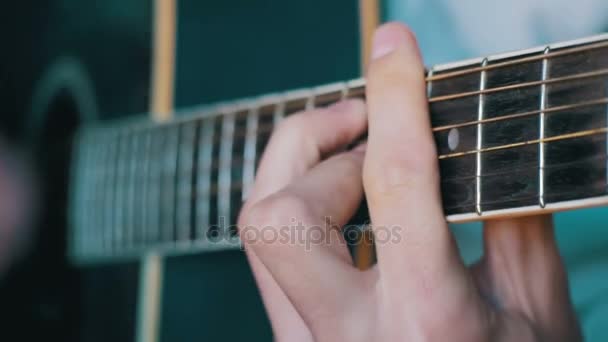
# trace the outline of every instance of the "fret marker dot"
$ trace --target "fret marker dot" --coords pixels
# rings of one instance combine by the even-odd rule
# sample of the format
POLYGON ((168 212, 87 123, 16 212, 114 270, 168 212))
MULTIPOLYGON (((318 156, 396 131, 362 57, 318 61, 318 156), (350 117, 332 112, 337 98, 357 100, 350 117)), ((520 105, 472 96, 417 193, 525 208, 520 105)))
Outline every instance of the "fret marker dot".
POLYGON ((459 136, 459 132, 457 128, 453 128, 449 131, 448 138, 448 146, 451 151, 455 151, 458 147, 460 138, 459 136))

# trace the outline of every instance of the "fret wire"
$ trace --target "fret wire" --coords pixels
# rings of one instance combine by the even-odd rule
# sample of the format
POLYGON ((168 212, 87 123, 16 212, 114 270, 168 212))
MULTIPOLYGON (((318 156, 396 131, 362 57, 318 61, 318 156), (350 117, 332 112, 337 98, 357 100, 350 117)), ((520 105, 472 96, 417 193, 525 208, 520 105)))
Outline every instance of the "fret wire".
POLYGON ((151 137, 156 132, 155 137, 151 139, 151 147, 150 176, 147 182, 149 189, 149 195, 146 202, 148 202, 146 212, 147 222, 145 230, 145 240, 147 244, 157 244, 159 241, 162 210, 158 207, 162 204, 163 166, 164 152, 162 148, 166 141, 166 135, 163 129, 156 127, 151 133, 151 137))
POLYGON ((434 74, 434 69, 432 68, 428 71, 427 75, 427 79, 429 79, 429 81, 427 83, 427 98, 429 98, 429 100, 432 96, 432 90, 433 82, 432 77, 434 74))
POLYGON ((118 184, 119 176, 118 169, 118 165, 120 158, 120 143, 121 131, 114 129, 112 129, 109 136, 112 141, 108 143, 111 147, 112 155, 111 163, 108 165, 110 178, 109 183, 112 189, 106 195, 106 200, 105 209, 108 220, 108 225, 109 235, 111 239, 109 245, 109 251, 112 255, 116 250, 116 242, 117 238, 116 225, 118 221, 117 218, 117 210, 116 206, 117 202, 118 184))
MULTIPOLYGON (((482 214, 482 188, 481 178, 482 170, 482 156, 481 152, 477 152, 476 157, 476 211, 479 216, 483 215, 482 214)), ((480 79, 480 89, 478 109, 478 121, 482 121, 484 118, 484 105, 485 95, 483 92, 486 86, 486 81, 487 75, 485 70, 481 72, 480 79)), ((477 126, 477 150, 481 151, 483 147, 483 126, 480 122, 477 126)), ((489 60, 484 59, 482 63, 482 67, 486 66, 489 60)))
POLYGON ((167 126, 162 128, 162 133, 165 137, 164 144, 160 146, 161 152, 161 159, 160 163, 161 167, 161 174, 160 183, 161 187, 159 191, 159 210, 160 216, 158 230, 155 237, 155 242, 160 245, 166 243, 168 226, 168 208, 172 205, 173 199, 170 188, 174 178, 171 175, 171 171, 172 163, 175 167, 175 162, 172 158, 172 133, 175 128, 172 126, 167 126))
POLYGON ((162 228, 161 241, 162 244, 169 244, 173 243, 176 235, 176 199, 175 201, 177 190, 177 173, 179 153, 179 143, 182 131, 180 126, 176 125, 168 128, 169 143, 167 145, 168 150, 166 161, 166 185, 165 192, 161 194, 165 199, 165 215, 162 228))
POLYGON ((244 188, 242 192, 242 200, 245 201, 249 196, 255 177, 255 163, 257 155, 257 148, 258 112, 258 107, 253 107, 250 112, 247 119, 246 138, 245 140, 244 153, 243 180, 244 188))
POLYGON ((219 224, 222 226, 222 232, 227 232, 230 218, 230 211, 231 205, 230 201, 231 197, 231 173, 233 137, 235 124, 235 115, 233 112, 223 116, 222 129, 222 143, 220 149, 220 168, 218 178, 218 182, 220 189, 218 201, 219 224))
POLYGON ((277 103, 275 108, 273 121, 273 125, 276 126, 280 123, 285 116, 286 103, 286 99, 285 97, 281 97, 277 103))
POLYGON ((79 225, 73 230, 75 235, 77 249, 78 254, 86 254, 87 237, 88 229, 91 225, 89 217, 89 212, 92 207, 89 202, 90 190, 90 182, 93 177, 91 176, 94 171, 92 163, 92 151, 96 144, 92 142, 94 133, 89 131, 81 135, 82 136, 79 143, 85 145, 80 148, 81 154, 79 158, 82 162, 80 169, 81 179, 78 184, 80 185, 76 190, 77 193, 75 207, 76 212, 78 218, 77 221, 79 225))
POLYGON ((110 214, 109 210, 112 203, 108 199, 112 196, 114 184, 113 183, 114 179, 113 170, 113 163, 115 156, 115 150, 114 152, 111 136, 114 132, 109 132, 105 134, 109 143, 103 144, 107 153, 104 157, 104 165, 102 166, 104 177, 102 203, 97 209, 103 218, 103 228, 104 232, 103 241, 105 254, 110 254, 113 246, 113 232, 112 230, 113 218, 110 214))
POLYGON ((341 85, 340 89, 341 93, 341 97, 340 98, 342 101, 348 98, 349 90, 349 86, 347 82, 341 82, 340 85, 341 85))
POLYGON ((152 130, 147 130, 142 134, 144 135, 143 154, 141 169, 141 197, 139 201, 141 207, 139 211, 140 231, 140 242, 144 247, 148 242, 150 217, 148 216, 150 211, 149 202, 152 194, 150 185, 154 170, 152 151, 152 130))
POLYGON ((117 178, 116 207, 116 214, 115 216, 116 222, 114 226, 115 238, 114 244, 116 249, 119 253, 123 253, 125 245, 125 232, 123 220, 124 220, 125 200, 124 198, 126 185, 125 176, 126 167, 125 164, 125 159, 127 147, 128 135, 128 130, 124 130, 119 137, 119 149, 117 165, 117 178))
POLYGON ((126 151, 124 154, 124 172, 123 215, 122 223, 125 234, 123 249, 127 251, 132 248, 133 236, 132 226, 130 222, 130 216, 132 211, 131 204, 131 199, 132 169, 131 165, 132 157, 132 150, 134 142, 134 133, 129 129, 126 147, 126 151))
POLYGON ((129 244, 128 248, 133 249, 136 247, 136 232, 137 228, 135 223, 136 199, 136 184, 138 180, 137 169, 137 165, 139 142, 139 134, 136 132, 131 132, 131 142, 130 151, 131 155, 129 159, 129 178, 128 185, 127 218, 126 220, 129 231, 129 244))
POLYGON ((448 79, 473 73, 506 67, 541 60, 548 58, 550 59, 556 57, 572 54, 580 52, 584 52, 608 47, 608 42, 601 42, 599 43, 583 46, 567 48, 559 51, 548 53, 550 54, 535 55, 527 57, 519 58, 482 67, 478 67, 467 69, 449 72, 431 77, 427 78, 426 81, 435 81, 448 79))
POLYGON ((429 99, 429 103, 441 102, 483 94, 488 94, 531 87, 536 86, 540 86, 544 84, 550 84, 559 83, 603 76, 608 75, 608 69, 602 69, 595 71, 582 73, 560 77, 550 78, 544 81, 534 81, 502 86, 476 91, 465 92, 439 96, 429 99))
POLYGON ((203 241, 207 238, 205 233, 210 223, 210 197, 209 190, 211 187, 211 166, 213 155, 213 138, 215 121, 218 118, 207 118, 202 121, 202 131, 199 137, 200 141, 198 143, 201 148, 198 163, 200 169, 197 180, 197 195, 200 200, 197 203, 197 220, 198 227, 195 227, 195 238, 199 241, 203 241))
POLYGON ((90 169, 87 161, 85 157, 87 151, 91 145, 86 139, 85 130, 73 136, 72 147, 74 157, 74 161, 71 166, 72 182, 70 188, 70 198, 69 211, 71 220, 69 229, 70 247, 69 245, 70 256, 79 257, 83 252, 81 237, 82 237, 82 228, 86 226, 84 220, 83 213, 86 207, 83 202, 86 186, 83 182, 87 179, 85 171, 90 169))
MULTIPOLYGON (((539 129, 539 140, 540 138, 539 149, 539 204, 542 209, 546 207, 545 198, 545 144, 542 139, 545 139, 545 112, 547 104, 547 86, 544 82, 541 86, 540 102, 539 129)), ((549 60, 546 58, 542 60, 542 81, 546 81, 548 77, 549 60)), ((550 53, 550 47, 546 47, 543 54, 547 55, 550 53)))
POLYGON ((304 110, 308 111, 314 109, 315 107, 315 99, 317 95, 315 91, 314 90, 310 90, 308 95, 306 97, 306 102, 304 110))
MULTIPOLYGON (((176 175, 179 185, 176 190, 181 199, 184 193, 191 195, 193 190, 192 185, 192 180, 194 176, 194 166, 193 162, 194 154, 194 143, 196 136, 196 126, 188 125, 182 126, 182 133, 179 146, 179 155, 178 170, 176 175), (185 173, 186 177, 181 176, 185 173)), ((177 240, 181 243, 190 241, 191 205, 191 201, 187 200, 177 201, 177 220, 176 222, 177 240)))
MULTIPOLYGON (((95 209, 98 205, 97 201, 98 193, 100 186, 101 171, 100 168, 104 162, 101 160, 102 148, 103 144, 97 144, 95 145, 91 154, 91 162, 93 169, 90 186, 89 187, 90 190, 89 199, 86 204, 90 206, 88 215, 89 219, 89 232, 86 244, 86 249, 92 251, 92 253, 99 253, 97 246, 97 243, 102 239, 99 239, 100 235, 98 235, 101 229, 98 213, 95 209)), ((102 139, 102 134, 96 135, 96 139, 102 139)))
POLYGON ((146 199, 148 195, 147 190, 147 182, 149 171, 149 157, 150 131, 148 130, 138 132, 138 145, 136 169, 136 179, 137 181, 135 189, 135 203, 134 220, 136 227, 136 245, 139 251, 140 249, 146 246, 145 241, 145 215, 146 199))
MULTIPOLYGON (((522 118, 540 114, 542 110, 533 110, 531 111, 523 112, 514 114, 510 114, 491 118, 486 118, 480 121, 478 120, 456 124, 439 126, 432 129, 433 132, 438 132, 452 129, 453 128, 459 128, 473 125, 481 123, 490 123, 509 120, 522 118)), ((568 105, 564 105, 546 108, 543 112, 545 115, 568 110, 589 106, 608 104, 608 97, 604 97, 596 100, 586 101, 568 105)))

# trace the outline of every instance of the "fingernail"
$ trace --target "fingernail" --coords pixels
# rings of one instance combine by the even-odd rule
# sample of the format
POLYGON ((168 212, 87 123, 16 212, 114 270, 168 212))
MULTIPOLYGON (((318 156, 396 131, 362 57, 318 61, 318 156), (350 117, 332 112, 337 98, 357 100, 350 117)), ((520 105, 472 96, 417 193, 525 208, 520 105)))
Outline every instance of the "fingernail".
POLYGON ((372 59, 378 59, 391 53, 399 47, 407 42, 408 36, 408 31, 403 25, 395 23, 390 23, 384 25, 377 29, 374 35, 372 47, 372 59))

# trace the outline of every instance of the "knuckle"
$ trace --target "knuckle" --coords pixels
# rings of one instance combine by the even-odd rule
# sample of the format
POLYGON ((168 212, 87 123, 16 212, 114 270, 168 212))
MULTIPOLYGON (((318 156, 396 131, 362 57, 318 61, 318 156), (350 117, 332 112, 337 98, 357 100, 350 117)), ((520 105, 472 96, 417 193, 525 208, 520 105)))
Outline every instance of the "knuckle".
POLYGON ((246 226, 253 227, 257 229, 261 227, 279 227, 284 225, 291 224, 294 219, 300 216, 309 216, 311 211, 310 207, 306 201, 298 195, 287 191, 281 191, 270 196, 255 204, 241 214, 239 221, 239 226, 246 226))
POLYGON ((386 158, 382 161, 366 161, 363 172, 363 181, 365 186, 366 192, 371 199, 375 197, 390 197, 401 194, 405 191, 413 190, 428 185, 429 181, 434 182, 438 181, 439 174, 436 160, 421 154, 413 154, 409 157, 393 158, 386 158))
POLYGON ((344 173, 349 174, 355 173, 359 172, 360 173, 362 169, 362 156, 358 155, 354 153, 343 153, 336 156, 332 157, 335 161, 341 163, 344 173))
POLYGON ((289 116, 280 121, 277 126, 276 133, 280 135, 294 136, 301 136, 303 132, 307 129, 310 120, 311 114, 316 111, 304 111, 289 116))
POLYGON ((240 214, 238 227, 241 239, 245 244, 253 247, 257 245, 274 245, 281 240, 277 239, 283 235, 285 227, 290 227, 304 220, 311 215, 311 209, 308 203, 302 198, 296 194, 289 192, 283 191, 272 195, 265 199, 253 205, 245 211, 240 214))

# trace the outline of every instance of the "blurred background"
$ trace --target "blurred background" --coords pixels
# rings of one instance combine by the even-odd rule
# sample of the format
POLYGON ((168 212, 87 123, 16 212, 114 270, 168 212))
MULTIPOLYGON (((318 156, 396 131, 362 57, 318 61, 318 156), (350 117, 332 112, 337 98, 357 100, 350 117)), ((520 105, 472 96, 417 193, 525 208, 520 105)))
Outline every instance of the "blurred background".
MULTIPOLYGON (((70 155, 70 138, 78 125, 91 120, 111 120, 149 112, 154 22, 154 1, 21 0, 5 4, 0 14, 0 104, 0 174, 14 174, 16 180, 37 193, 37 200, 23 216, 23 223, 37 218, 29 231, 17 235, 0 232, 0 249, 19 245, 21 253, 0 253, 0 257, 12 259, 12 264, 3 268, 0 262, 0 319, 3 327, 0 338, 13 337, 25 342, 42 338, 53 341, 134 341, 140 271, 138 261, 75 266, 66 258, 66 202, 70 155)), ((246 0, 214 1, 177 0, 177 23, 175 105, 178 109, 225 100, 355 78, 361 74, 360 2, 353 0, 319 0, 297 1, 246 0)), ((381 20, 398 20, 409 24, 418 36, 426 64, 430 65, 581 37, 608 31, 608 3, 603 0, 521 0, 499 1, 469 0, 380 0, 381 20)), ((271 332, 249 268, 241 251, 169 257, 165 262, 160 341, 271 340, 271 332)), ((557 235, 570 277, 572 295, 588 341, 608 341, 605 325, 608 321, 608 209, 602 208, 557 214, 557 235)), ((477 224, 453 226, 465 260, 473 261, 481 254, 481 227, 477 224)), ((0 204, 20 201, 9 188, 0 182, 0 204)))

